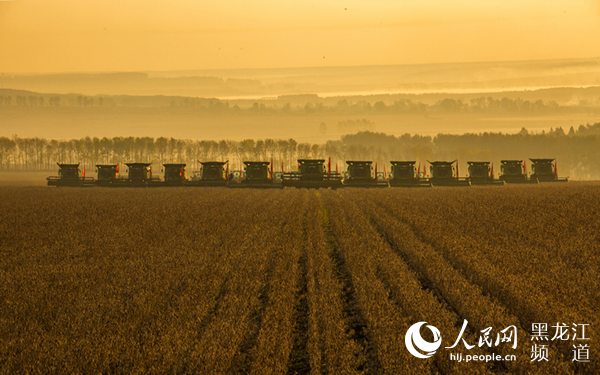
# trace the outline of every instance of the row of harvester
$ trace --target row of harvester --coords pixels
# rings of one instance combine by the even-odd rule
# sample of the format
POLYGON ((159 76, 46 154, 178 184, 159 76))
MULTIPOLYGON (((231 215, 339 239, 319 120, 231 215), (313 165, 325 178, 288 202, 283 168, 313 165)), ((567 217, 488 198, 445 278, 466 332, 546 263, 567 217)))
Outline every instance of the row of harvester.
POLYGON ((555 159, 544 158, 546 159, 530 159, 532 171, 531 175, 528 175, 527 171, 526 164, 523 160, 501 160, 501 172, 499 179, 507 183, 528 183, 551 182, 568 182, 568 177, 558 177, 557 164, 555 159))
POLYGON ((193 174, 192 178, 188 179, 186 173, 186 164, 180 163, 163 164, 163 179, 152 176, 151 163, 127 163, 127 177, 119 177, 119 164, 96 164, 97 178, 85 177, 85 170, 81 171, 78 164, 58 164, 59 170, 58 176, 48 177, 48 186, 211 186, 280 188, 285 186, 296 187, 314 187, 335 188, 344 186, 369 187, 403 186, 408 187, 498 185, 509 183, 562 182, 568 179, 558 177, 555 159, 530 159, 532 163, 532 175, 527 175, 526 164, 521 160, 501 160, 501 174, 497 180, 494 176, 493 165, 486 161, 468 161, 468 177, 459 177, 458 161, 429 161, 429 177, 425 169, 421 172, 415 161, 392 161, 390 177, 383 172, 377 170, 372 161, 347 161, 347 170, 342 174, 331 170, 331 162, 325 163, 325 159, 298 159, 298 171, 274 173, 270 162, 262 161, 245 161, 243 171, 229 171, 228 162, 213 161, 200 163, 201 169, 193 174))

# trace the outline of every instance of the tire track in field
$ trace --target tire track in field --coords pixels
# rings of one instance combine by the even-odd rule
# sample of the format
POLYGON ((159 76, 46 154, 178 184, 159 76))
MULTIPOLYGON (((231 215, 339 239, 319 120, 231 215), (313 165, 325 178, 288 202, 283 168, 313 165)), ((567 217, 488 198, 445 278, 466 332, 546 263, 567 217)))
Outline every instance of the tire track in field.
POLYGON ((209 324, 217 317, 217 313, 219 310, 226 294, 227 294, 230 277, 228 274, 220 285, 214 301, 210 307, 202 317, 195 328, 195 339, 191 339, 191 343, 186 349, 182 357, 184 358, 184 368, 180 370, 182 374, 193 370, 193 368, 188 368, 191 364, 189 360, 193 347, 193 343, 200 341, 200 340, 209 324))
MULTIPOLYGON (((399 257, 402 261, 411 271, 414 275, 421 289, 431 293, 435 298, 444 308, 452 313, 456 317, 455 326, 460 328, 462 324, 461 315, 456 306, 449 301, 438 287, 436 287, 434 282, 418 269, 418 265, 406 255, 390 236, 386 229, 381 225, 371 216, 369 216, 369 221, 381 238, 394 254, 399 257)), ((380 277, 382 273, 379 273, 378 277, 385 286, 386 282, 380 277)))
MULTIPOLYGON (((369 219, 371 225, 376 229, 380 236, 395 255, 399 257, 402 261, 414 275, 421 289, 432 294, 437 302, 445 309, 449 311, 455 318, 454 325, 458 332, 461 328, 463 323, 462 316, 458 310, 444 295, 427 276, 417 270, 415 266, 401 250, 389 237, 387 232, 370 218, 369 219)), ((397 308, 406 315, 410 315, 406 311, 400 298, 394 290, 387 276, 378 267, 376 271, 376 276, 388 293, 388 297, 397 308)), ((437 357, 432 363, 438 372, 443 373, 445 372, 440 361, 442 357, 437 357)), ((466 334, 472 337, 477 337, 477 333, 471 325, 466 326, 466 334)), ((507 371, 503 363, 494 362, 492 365, 498 365, 496 370, 502 373, 507 371)))
MULTIPOLYGON (((435 284, 431 279, 418 269, 418 265, 404 253, 400 247, 390 236, 389 232, 375 220, 372 213, 366 212, 370 224, 393 253, 400 258, 412 273, 422 290, 431 293, 440 305, 451 313, 455 317, 454 326, 458 330, 462 329, 463 318, 457 307, 453 304, 435 284)), ((388 293, 388 297, 397 308, 406 315, 409 315, 400 298, 394 290, 387 275, 385 275, 379 265, 376 270, 376 276, 388 293)), ((506 373, 508 370, 505 363, 500 361, 495 361, 490 363, 492 371, 499 373, 506 373)), ((432 363, 436 370, 441 373, 445 372, 439 356, 432 363)), ((478 333, 471 324, 466 326, 466 334, 471 337, 477 337, 478 333)), ((491 348, 483 348, 487 353, 492 353, 491 348)))
POLYGON ((361 354, 365 359, 357 365, 356 370, 370 374, 377 374, 382 373, 383 369, 377 354, 376 348, 373 339, 370 335, 367 328, 367 321, 360 308, 352 278, 352 275, 347 265, 346 260, 339 247, 329 220, 327 208, 321 202, 322 220, 326 243, 334 269, 336 278, 342 286, 341 295, 341 299, 343 306, 343 313, 349 337, 361 348, 361 353, 357 353, 357 357, 361 354))
MULTIPOLYGON (((480 289, 482 295, 490 300, 490 302, 503 308, 516 319, 521 330, 528 332, 527 327, 517 313, 514 308, 505 303, 485 289, 473 280, 459 267, 455 263, 450 261, 447 257, 440 253, 440 249, 432 243, 413 226, 409 223, 385 211, 383 206, 377 205, 379 212, 363 210, 371 223, 395 254, 400 257, 403 261, 416 276, 419 282, 425 290, 429 290, 439 301, 445 307, 458 317, 460 321, 454 325, 460 328, 462 324, 462 316, 459 312, 457 307, 452 304, 444 295, 444 294, 426 274, 426 271, 421 271, 419 260, 405 254, 403 249, 392 237, 388 229, 378 222, 377 223, 376 215, 386 215, 392 218, 398 223, 406 226, 411 234, 420 242, 431 247, 434 252, 441 256, 441 258, 449 268, 472 285, 480 289)), ((508 363, 500 361, 494 361, 491 363, 493 372, 505 373, 509 371, 507 367, 508 363)), ((475 330, 473 326, 468 325, 466 331, 470 335, 477 337, 480 333, 475 330)), ((484 348, 485 351, 491 352, 491 348, 484 348)), ((561 354, 565 354, 561 349, 561 354)))
POLYGON ((299 272, 296 295, 296 304, 294 314, 293 343, 288 362, 287 374, 301 374, 310 373, 310 356, 308 351, 309 329, 309 314, 308 291, 308 259, 306 250, 305 248, 298 262, 299 272))
MULTIPOLYGON (((404 306, 400 298, 392 287, 388 278, 381 269, 378 264, 376 271, 376 275, 377 279, 381 282, 388 295, 388 298, 392 303, 405 317, 410 315, 404 306)), ((436 357, 436 359, 432 362, 433 366, 437 372, 441 374, 445 373, 440 362, 440 357, 436 357)))
POLYGON ((275 266, 276 258, 275 254, 271 253, 269 258, 264 280, 258 292, 258 298, 259 302, 249 315, 248 324, 248 328, 231 363, 228 373, 249 373, 254 359, 251 351, 256 347, 265 312, 269 301, 269 295, 271 288, 272 278, 275 266))
POLYGON ((220 286, 216 295, 213 303, 204 315, 196 327, 197 338, 200 338, 204 332, 206 328, 213 320, 215 318, 218 311, 228 290, 229 276, 227 276, 220 286))
MULTIPOLYGON (((541 320, 536 318, 537 313, 533 310, 520 306, 526 314, 520 314, 513 300, 505 294, 510 294, 510 292, 504 292, 505 289, 503 285, 493 280, 487 280, 495 286, 489 289, 485 288, 480 284, 486 280, 477 275, 476 270, 470 268, 465 262, 448 255, 444 245, 441 245, 436 241, 425 236, 415 224, 399 217, 387 214, 400 224, 405 225, 418 241, 430 247, 433 251, 439 255, 444 262, 468 282, 478 287, 481 291, 482 295, 488 298, 495 304, 503 308, 517 320, 519 328, 531 335, 530 327, 532 326, 529 320, 534 321, 541 320), (521 317, 525 315, 525 318, 521 317)), ((567 345, 560 345, 560 342, 555 348, 559 352, 567 359, 571 354, 572 348, 567 345)), ((503 362, 492 362, 496 365, 507 365, 503 362)), ((393 246, 402 251, 392 239, 393 246)), ((381 228, 382 234, 386 230, 381 228)))
MULTIPOLYGON (((417 276, 420 282, 426 289, 431 290, 440 301, 445 304, 455 313, 460 317, 461 316, 456 307, 449 302, 444 295, 424 273, 420 271, 419 262, 406 255, 401 247, 392 237, 387 229, 382 225, 377 222, 375 212, 369 212, 362 210, 368 215, 371 222, 388 245, 411 269, 417 276)), ((518 316, 511 310, 507 304, 497 298, 479 284, 475 282, 469 274, 455 264, 456 263, 443 254, 435 243, 425 237, 415 226, 408 222, 389 213, 385 212, 381 206, 377 205, 377 209, 380 210, 380 214, 386 215, 395 221, 407 227, 409 232, 414 236, 416 240, 432 248, 449 267, 460 276, 473 285, 478 287, 481 291, 482 295, 488 298, 494 303, 506 309, 518 318, 518 316)), ((526 327, 520 319, 519 323, 522 327, 526 327)))
MULTIPOLYGON (((288 358, 287 371, 288 374, 305 374, 311 372, 310 359, 310 354, 308 349, 309 339, 309 315, 310 311, 308 289, 308 248, 309 244, 308 221, 307 208, 303 212, 303 237, 304 239, 300 256, 298 260, 298 277, 296 286, 294 315, 293 316, 294 324, 292 334, 292 348, 288 358)), ((303 202, 304 207, 308 207, 307 201, 303 202)))

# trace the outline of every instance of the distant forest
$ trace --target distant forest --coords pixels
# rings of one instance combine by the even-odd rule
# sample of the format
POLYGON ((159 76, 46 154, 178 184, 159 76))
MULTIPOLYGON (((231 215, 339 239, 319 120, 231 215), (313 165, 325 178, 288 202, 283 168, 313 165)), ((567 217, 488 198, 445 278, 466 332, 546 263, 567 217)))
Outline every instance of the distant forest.
POLYGON ((467 160, 487 160, 497 163, 502 159, 525 159, 539 157, 552 157, 558 160, 559 174, 577 179, 600 179, 600 123, 567 129, 556 128, 546 132, 531 134, 525 128, 515 134, 489 133, 455 135, 441 134, 434 137, 407 134, 398 136, 369 132, 362 132, 344 136, 340 139, 322 144, 299 143, 293 139, 248 139, 240 141, 223 140, 219 141, 140 137, 87 138, 67 140, 59 140, 38 138, 0 137, 0 170, 56 170, 56 162, 80 163, 92 172, 96 163, 152 162, 159 167, 162 162, 186 162, 189 170, 197 169, 198 161, 217 160, 230 160, 232 170, 240 168, 243 160, 258 160, 273 161, 276 171, 282 167, 286 170, 295 168, 297 158, 331 158, 333 164, 344 170, 344 160, 372 160, 378 163, 382 169, 388 166, 390 160, 416 160, 423 163, 427 160, 459 160, 463 169, 467 160))
POLYGON ((45 94, 14 90, 0 90, 0 108, 32 109, 41 108, 146 108, 150 107, 187 110, 198 112, 240 114, 265 113, 352 114, 382 113, 401 114, 470 113, 502 113, 525 114, 560 113, 579 112, 583 109, 596 112, 600 106, 598 99, 583 97, 571 102, 559 102, 554 100, 526 99, 519 97, 499 97, 495 95, 471 97, 464 96, 437 98, 435 94, 422 97, 412 95, 407 97, 400 95, 323 98, 313 94, 301 95, 285 95, 270 99, 259 99, 253 100, 243 99, 225 100, 210 98, 171 96, 148 96, 102 95, 88 96, 76 94, 45 94))

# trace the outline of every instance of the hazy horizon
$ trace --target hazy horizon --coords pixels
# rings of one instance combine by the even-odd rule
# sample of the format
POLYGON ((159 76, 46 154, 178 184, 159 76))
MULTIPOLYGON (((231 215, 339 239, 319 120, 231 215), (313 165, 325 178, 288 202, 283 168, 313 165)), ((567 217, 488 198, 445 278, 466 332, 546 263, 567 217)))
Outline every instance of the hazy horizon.
POLYGON ((448 65, 468 65, 501 64, 539 63, 548 62, 569 62, 592 61, 600 62, 600 54, 597 56, 593 56, 554 58, 497 60, 450 61, 444 62, 430 62, 408 63, 386 64, 367 64, 327 66, 310 65, 304 66, 272 66, 250 67, 243 66, 226 68, 202 68, 180 69, 152 70, 100 70, 40 71, 36 72, 28 71, 17 72, 13 71, 0 71, 0 76, 40 76, 63 75, 95 75, 126 74, 143 73, 151 76, 155 74, 160 75, 168 74, 176 77, 184 77, 201 73, 239 72, 264 71, 270 72, 279 71, 310 70, 318 69, 323 70, 351 69, 356 68, 381 68, 404 67, 439 66, 448 65), (172 75, 175 73, 179 75, 172 75))

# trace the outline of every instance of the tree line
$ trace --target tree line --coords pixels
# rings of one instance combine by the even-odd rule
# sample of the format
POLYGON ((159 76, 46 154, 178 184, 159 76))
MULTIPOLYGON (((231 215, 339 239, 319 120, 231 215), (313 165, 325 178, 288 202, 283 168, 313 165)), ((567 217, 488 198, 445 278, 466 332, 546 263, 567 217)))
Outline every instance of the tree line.
POLYGON ((528 100, 517 98, 506 98, 480 97, 466 100, 447 98, 428 103, 408 99, 382 100, 371 101, 364 99, 353 100, 349 99, 341 99, 335 102, 327 101, 317 96, 304 98, 302 102, 293 98, 289 100, 284 96, 276 100, 266 101, 232 101, 206 98, 155 96, 116 96, 50 95, 31 93, 27 94, 0 94, 0 107, 28 109, 37 108, 79 108, 152 107, 178 109, 189 109, 203 112, 220 113, 291 113, 318 114, 327 113, 350 114, 379 113, 411 113, 416 114, 443 113, 553 113, 580 110, 577 106, 560 105, 556 101, 528 100))
POLYGON ((399 136, 370 132, 361 132, 344 136, 339 139, 320 144, 302 143, 292 139, 246 139, 241 141, 223 140, 190 140, 170 138, 133 137, 91 138, 61 140, 38 138, 0 137, 0 170, 55 170, 57 162, 82 164, 91 171, 97 163, 153 162, 158 166, 165 162, 186 162, 192 170, 197 167, 198 161, 229 160, 231 169, 241 169, 243 160, 257 160, 272 161, 275 169, 294 170, 297 158, 331 158, 333 163, 341 170, 345 160, 372 160, 378 163, 380 170, 387 168, 390 160, 415 160, 423 164, 426 160, 459 160, 463 169, 467 160, 488 160, 496 163, 503 159, 525 159, 539 157, 550 157, 558 159, 560 174, 579 179, 600 179, 600 123, 568 129, 556 128, 546 132, 532 134, 525 129, 516 134, 494 133, 464 134, 460 135, 440 134, 433 137, 407 134, 399 136))

